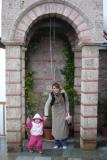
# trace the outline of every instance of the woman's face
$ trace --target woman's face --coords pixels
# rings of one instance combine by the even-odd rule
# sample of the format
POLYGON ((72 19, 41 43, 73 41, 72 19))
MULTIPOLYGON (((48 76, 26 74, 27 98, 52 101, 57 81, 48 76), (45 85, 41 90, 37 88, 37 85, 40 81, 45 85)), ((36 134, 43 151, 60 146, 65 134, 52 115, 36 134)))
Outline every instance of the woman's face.
POLYGON ((55 94, 59 94, 60 93, 60 89, 54 86, 53 85, 52 89, 55 94))

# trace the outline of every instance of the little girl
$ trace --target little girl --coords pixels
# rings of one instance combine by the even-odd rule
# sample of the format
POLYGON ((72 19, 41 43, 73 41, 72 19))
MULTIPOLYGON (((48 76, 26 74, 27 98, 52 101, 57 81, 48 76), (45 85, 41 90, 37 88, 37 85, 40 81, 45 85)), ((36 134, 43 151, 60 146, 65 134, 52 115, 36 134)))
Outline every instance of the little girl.
POLYGON ((31 152, 32 153, 35 146, 35 144, 36 144, 38 152, 41 154, 42 152, 42 142, 43 128, 44 122, 42 117, 37 113, 37 115, 36 113, 32 120, 31 125, 30 135, 31 133, 30 138, 28 145, 29 152, 31 152))

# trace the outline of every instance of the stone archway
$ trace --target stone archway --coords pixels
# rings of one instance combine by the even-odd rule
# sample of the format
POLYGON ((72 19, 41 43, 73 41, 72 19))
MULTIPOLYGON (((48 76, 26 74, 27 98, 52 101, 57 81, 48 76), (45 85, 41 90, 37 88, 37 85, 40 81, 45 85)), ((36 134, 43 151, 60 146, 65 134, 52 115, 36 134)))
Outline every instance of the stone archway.
POLYGON ((55 0, 54 2, 50 0, 51 1, 44 1, 46 2, 40 1, 42 2, 35 3, 35 5, 31 6, 26 10, 17 18, 15 26, 13 30, 14 30, 12 37, 11 36, 12 40, 19 42, 17 41, 24 43, 25 41, 26 31, 28 31, 33 22, 37 20, 41 17, 48 14, 55 14, 60 16, 58 17, 60 17, 72 25, 72 26, 75 30, 79 38, 80 42, 85 41, 85 42, 88 41, 88 42, 92 40, 91 35, 89 22, 90 23, 88 19, 84 13, 76 7, 68 3, 69 2, 59 1, 55 0))
POLYGON ((63 19, 72 26, 75 30, 78 36, 79 42, 75 47, 80 47, 81 49, 74 49, 74 52, 79 56, 82 50, 82 59, 81 76, 81 82, 77 79, 81 84, 81 91, 80 89, 81 97, 81 113, 80 117, 81 121, 80 130, 80 140, 81 148, 87 149, 88 148, 96 148, 97 124, 97 109, 98 87, 98 62, 99 56, 98 45, 100 44, 94 43, 89 43, 93 41, 91 34, 91 30, 90 28, 91 24, 85 14, 75 6, 63 1, 56 0, 54 1, 48 0, 46 1, 40 1, 31 6, 24 11, 17 19, 14 25, 13 30, 11 37, 11 42, 6 44, 7 58, 7 111, 10 111, 7 118, 7 132, 8 148, 18 150, 21 148, 22 140, 22 134, 24 131, 24 119, 25 109, 25 104, 24 85, 25 69, 24 65, 25 61, 25 49, 26 41, 25 43, 27 33, 34 22, 41 18, 43 16, 47 15, 54 14, 58 15, 61 19, 63 19), (11 118, 13 111, 15 118, 11 118), (10 126, 11 121, 13 121, 12 125, 10 126), (12 80, 11 77, 15 77, 12 80), (78 45, 83 44, 80 46, 78 45), (11 111, 12 108, 12 113, 11 111))

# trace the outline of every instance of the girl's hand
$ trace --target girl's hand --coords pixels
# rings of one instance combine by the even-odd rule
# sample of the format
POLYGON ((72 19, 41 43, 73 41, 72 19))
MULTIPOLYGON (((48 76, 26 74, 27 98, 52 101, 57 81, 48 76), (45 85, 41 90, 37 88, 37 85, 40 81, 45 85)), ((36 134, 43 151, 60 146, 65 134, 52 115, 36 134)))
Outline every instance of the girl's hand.
POLYGON ((44 116, 43 119, 45 121, 49 118, 46 116, 44 116))
POLYGON ((49 118, 45 116, 43 117, 44 125, 48 124, 47 123, 48 119, 49 118))

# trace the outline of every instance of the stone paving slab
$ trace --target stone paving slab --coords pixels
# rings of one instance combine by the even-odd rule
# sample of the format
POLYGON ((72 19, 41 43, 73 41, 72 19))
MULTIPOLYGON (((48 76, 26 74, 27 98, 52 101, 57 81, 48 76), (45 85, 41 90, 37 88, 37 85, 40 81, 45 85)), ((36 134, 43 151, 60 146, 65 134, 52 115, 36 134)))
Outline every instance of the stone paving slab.
POLYGON ((29 153, 26 147, 27 147, 26 143, 25 142, 25 147, 23 152, 19 153, 11 153, 7 152, 6 146, 6 142, 5 138, 0 138, 0 160, 107 160, 107 145, 102 147, 97 148, 96 150, 88 151, 81 150, 77 144, 76 146, 71 142, 70 141, 67 150, 59 149, 53 149, 53 142, 43 142, 43 146, 44 146, 43 150, 43 154, 39 154, 36 150, 32 153, 29 153))
MULTIPOLYGON (((13 153, 9 154, 11 153, 8 154, 0 155, 0 160, 107 160, 107 150, 106 150, 102 152, 96 152, 94 155, 94 151, 92 154, 91 151, 82 153, 81 151, 80 153, 80 157, 77 157, 77 154, 74 154, 72 157, 61 157, 63 156, 55 157, 48 157, 44 155, 41 155, 43 156, 33 153, 34 154, 27 153, 23 152, 25 153, 18 153, 20 154, 13 153)), ((74 152, 76 153, 76 151, 74 152)))

